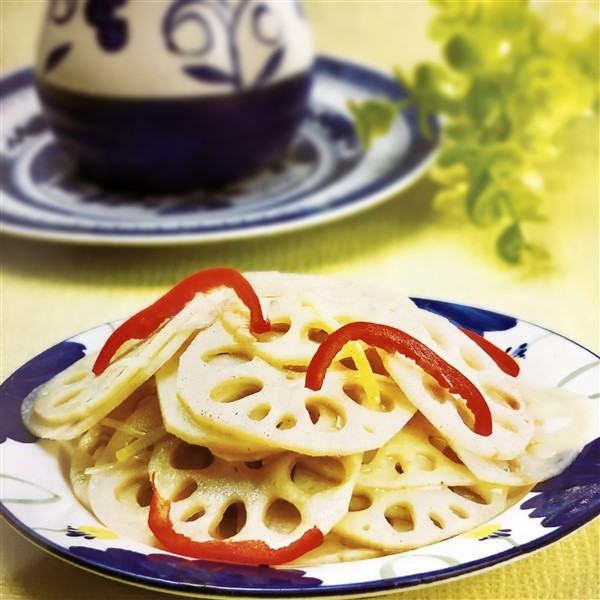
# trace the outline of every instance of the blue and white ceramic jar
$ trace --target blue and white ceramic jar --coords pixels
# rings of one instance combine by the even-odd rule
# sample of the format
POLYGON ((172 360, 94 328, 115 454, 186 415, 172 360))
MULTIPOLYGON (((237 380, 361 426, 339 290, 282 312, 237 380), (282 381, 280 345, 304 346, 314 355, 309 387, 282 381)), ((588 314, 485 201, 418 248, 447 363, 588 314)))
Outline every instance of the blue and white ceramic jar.
POLYGON ((252 174, 284 154, 303 118, 308 101, 314 53, 310 30, 298 0, 50 0, 40 40, 36 65, 36 79, 40 102, 56 136, 76 159, 84 175, 113 186, 157 192, 180 191, 195 187, 220 185, 252 174))

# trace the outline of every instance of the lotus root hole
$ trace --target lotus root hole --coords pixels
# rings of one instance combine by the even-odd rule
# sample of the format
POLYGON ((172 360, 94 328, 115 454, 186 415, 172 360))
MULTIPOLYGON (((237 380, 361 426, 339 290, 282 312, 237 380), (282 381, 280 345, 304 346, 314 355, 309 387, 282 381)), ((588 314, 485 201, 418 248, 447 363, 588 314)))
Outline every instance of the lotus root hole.
POLYGON ((295 505, 284 499, 279 498, 271 502, 264 515, 264 524, 271 530, 286 534, 292 533, 300 524, 302 519, 300 511, 295 505))
POLYGON ((262 468, 263 464, 262 460, 258 459, 260 460, 250 461, 244 463, 247 468, 253 470, 258 470, 262 468))
POLYGON ((315 327, 310 327, 306 334, 307 339, 312 342, 317 344, 321 344, 328 336, 328 332, 321 328, 315 327))
POLYGON ((415 467, 421 471, 426 471, 430 472, 434 470, 436 465, 435 462, 435 457, 421 453, 420 453, 415 456, 415 467))
POLYGON ((453 462, 457 464, 464 464, 447 442, 444 438, 436 436, 429 436, 429 443, 435 448, 439 451, 447 458, 453 462))
POLYGON ((489 386, 484 390, 489 399, 498 404, 500 404, 513 410, 517 411, 521 409, 521 403, 518 398, 511 394, 506 391, 497 388, 495 387, 489 386))
POLYGON ((151 499, 152 490, 148 488, 149 483, 146 477, 130 477, 120 482, 121 483, 114 489, 115 498, 121 503, 133 506, 148 506, 151 500, 148 498, 147 504, 142 504, 141 502, 145 501, 147 492, 151 499))
POLYGON ((380 354, 376 348, 370 347, 365 350, 365 355, 370 365, 372 371, 376 374, 389 377, 389 373, 385 367, 382 359, 380 354))
POLYGON ((76 389, 70 388, 64 393, 56 396, 54 403, 52 404, 54 408, 60 407, 65 405, 72 401, 77 399, 83 390, 84 388, 78 385, 76 389))
POLYGON ((287 414, 280 418, 276 425, 276 428, 283 431, 293 429, 297 424, 297 420, 294 414, 287 414))
POLYGON ((352 371, 356 371, 358 370, 354 361, 352 357, 344 357, 339 361, 341 365, 342 365, 347 369, 352 371))
POLYGON ((198 487, 197 482, 192 479, 186 479, 178 488, 172 496, 171 499, 172 502, 178 502, 186 499, 190 497, 197 491, 198 487))
POLYGON ((440 529, 444 529, 444 522, 442 518, 438 515, 435 513, 431 513, 428 515, 430 520, 434 526, 440 529))
POLYGON ((345 468, 340 460, 334 457, 314 457, 302 456, 297 459, 290 472, 290 478, 296 487, 308 494, 314 494, 325 491, 342 484, 346 478, 345 468))
POLYGON ((471 502, 476 503, 482 505, 486 505, 490 503, 473 488, 468 486, 449 486, 450 491, 459 496, 471 502))
POLYGON ((211 400, 221 403, 229 403, 238 401, 253 395, 259 392, 263 389, 263 382, 255 378, 247 377, 240 377, 238 378, 232 378, 222 382, 213 388, 209 395, 211 400))
POLYGON ((214 457, 210 450, 203 446, 189 444, 181 442, 176 445, 171 454, 170 459, 170 464, 174 469, 183 470, 202 470, 207 468, 214 462, 214 457))
POLYGON ((79 382, 85 379, 89 376, 89 372, 85 370, 81 370, 73 373, 69 375, 64 377, 63 382, 64 385, 71 385, 79 382))
POLYGON ((204 363, 210 364, 215 367, 222 366, 229 366, 239 364, 244 364, 249 362, 252 360, 252 356, 242 351, 241 349, 235 348, 236 349, 226 350, 210 351, 204 354, 201 359, 204 363))
POLYGON ((484 363, 481 356, 478 356, 471 347, 467 346, 462 346, 460 352, 461 356, 467 365, 471 368, 476 371, 480 371, 484 370, 486 365, 484 363))
POLYGON ((193 510, 189 512, 187 516, 183 516, 183 522, 193 522, 201 518, 205 515, 205 510, 203 507, 199 507, 195 506, 193 510))
POLYGON ((257 422, 261 421, 269 415, 271 408, 269 404, 262 403, 253 407, 251 411, 248 414, 248 418, 252 420, 257 422))
POLYGON ((400 475, 404 473, 404 469, 401 462, 399 461, 398 460, 395 464, 394 468, 396 472, 396 473, 400 475))
POLYGON ((443 387, 435 380, 427 375, 423 383, 425 390, 431 398, 441 404, 447 401, 451 396, 448 390, 443 387))
POLYGON ((363 465, 367 465, 371 463, 374 459, 378 452, 378 449, 371 449, 373 450, 368 450, 363 453, 362 463, 363 465))
POLYGON ((271 322, 269 331, 256 336, 259 341, 267 343, 272 342, 288 333, 291 328, 291 323, 287 321, 274 321, 276 322, 271 322))
POLYGON ((401 533, 404 532, 408 532, 414 530, 415 526, 411 505, 400 503, 388 507, 385 511, 384 516, 389 525, 396 531, 401 533))
MULTIPOLYGON (((370 347, 363 350, 372 372, 377 375, 389 377, 389 373, 385 367, 382 359, 376 348, 370 347)), ((350 370, 357 371, 356 365, 352 357, 344 357, 339 362, 346 368, 350 370)))
POLYGON ((247 516, 246 508, 243 502, 239 501, 235 501, 228 505, 222 515, 221 519, 212 534, 213 537, 220 540, 224 540, 232 538, 240 532, 246 524, 247 516))
POLYGON ((87 433, 85 441, 87 444, 86 452, 90 457, 94 458, 106 447, 114 432, 113 428, 105 428, 103 427, 97 435, 90 435, 90 432, 87 433))
POLYGON ((307 371, 307 367, 304 365, 295 365, 290 364, 282 366, 286 379, 291 380, 295 380, 302 376, 307 371))
POLYGON ((330 402, 323 398, 313 398, 307 401, 305 406, 311 421, 315 428, 321 431, 327 431, 329 432, 338 431, 344 428, 346 424, 346 418, 342 411, 330 402))
POLYGON ((367 407, 371 410, 376 410, 379 412, 389 412, 393 410, 395 404, 394 399, 390 394, 382 393, 380 395, 379 402, 372 408, 363 387, 360 383, 348 382, 344 384, 342 388, 347 397, 361 406, 367 407))
POLYGON ((349 506, 349 512, 356 512, 368 509, 372 504, 372 500, 368 495, 359 493, 354 493, 351 498, 349 506))
POLYGON ((430 336, 432 340, 438 347, 443 349, 449 346, 448 342, 445 337, 445 332, 439 327, 437 323, 426 323, 425 327, 430 336))
POLYGON ((449 505, 449 510, 459 518, 464 520, 468 518, 469 514, 463 507, 455 505, 449 505))
POLYGON ((137 502, 140 507, 148 507, 151 502, 153 492, 151 484, 147 479, 142 479, 139 483, 136 496, 137 502))

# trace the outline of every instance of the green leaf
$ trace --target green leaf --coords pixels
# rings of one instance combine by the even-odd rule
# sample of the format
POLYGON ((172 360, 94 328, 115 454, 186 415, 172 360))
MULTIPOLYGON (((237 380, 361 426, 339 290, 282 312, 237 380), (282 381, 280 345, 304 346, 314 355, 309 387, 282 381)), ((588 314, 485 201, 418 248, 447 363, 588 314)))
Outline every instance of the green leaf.
POLYGON ((522 262, 524 252, 527 250, 528 246, 524 236, 519 222, 513 222, 503 230, 497 241, 496 246, 499 255, 507 262, 511 264, 517 264, 522 262))
POLYGON ((462 90, 455 79, 440 66, 430 63, 422 63, 415 68, 414 80, 411 95, 418 107, 430 114, 445 113, 454 115, 460 111, 462 106, 462 90))
POLYGON ((502 111, 503 97, 502 88, 498 80, 486 77, 480 77, 474 79, 465 98, 465 110, 474 123, 481 125, 499 116, 502 111))
POLYGON ((376 138, 385 135, 391 128, 394 122, 397 117, 399 108, 397 104, 387 99, 378 99, 374 100, 367 100, 361 103, 357 103, 353 101, 348 101, 348 107, 353 116, 357 134, 362 145, 365 149, 369 149, 376 138))
MULTIPOLYGON (((441 116, 443 145, 430 176, 440 184, 440 193, 455 203, 464 202, 466 213, 474 224, 491 227, 505 221, 496 245, 498 254, 508 263, 515 264, 544 256, 545 250, 527 242, 521 224, 543 219, 542 178, 538 167, 557 157, 557 143, 567 125, 591 109, 600 112, 600 55, 597 51, 600 29, 597 23, 574 19, 566 28, 552 27, 530 0, 428 0, 435 12, 428 31, 441 47, 442 60, 418 63, 411 73, 394 69, 395 80, 408 91, 408 97, 402 102, 369 101, 349 104, 361 142, 366 147, 392 127, 397 111, 408 104, 417 107, 421 130, 428 135, 431 115, 441 116)), ((568 14, 576 3, 563 2, 560 9, 568 14)))
POLYGON ((478 223, 476 216, 477 212, 475 208, 479 198, 486 188, 489 182, 489 177, 485 171, 480 171, 477 173, 477 169, 470 171, 470 183, 468 192, 465 199, 466 207, 468 216, 474 223, 478 223))
POLYGON ((444 49, 444 55, 450 66, 459 71, 470 71, 480 66, 481 62, 481 57, 475 46, 464 36, 459 34, 451 37, 448 41, 444 49))
POLYGON ((509 179, 514 179, 524 168, 526 164, 526 157, 522 149, 516 143, 512 142, 500 143, 494 144, 488 149, 487 154, 488 169, 492 178, 497 181, 505 181, 509 179))
POLYGON ((439 166, 444 167, 448 167, 458 163, 462 163, 466 165, 470 165, 476 157, 476 151, 472 144, 457 142, 450 145, 446 145, 440 152, 438 159, 439 166))
POLYGON ((503 216, 505 211, 506 195, 505 191, 499 186, 492 183, 488 183, 483 190, 472 199, 471 216, 472 220, 478 225, 488 227, 499 222, 503 216))

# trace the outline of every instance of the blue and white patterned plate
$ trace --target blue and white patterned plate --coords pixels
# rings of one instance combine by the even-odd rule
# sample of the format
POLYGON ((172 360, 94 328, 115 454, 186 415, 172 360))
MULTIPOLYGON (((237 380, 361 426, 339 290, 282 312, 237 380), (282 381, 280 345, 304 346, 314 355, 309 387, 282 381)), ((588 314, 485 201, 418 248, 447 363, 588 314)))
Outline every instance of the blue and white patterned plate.
POLYGON ((421 136, 415 111, 410 109, 399 115, 391 132, 366 152, 361 148, 347 107, 348 100, 359 101, 376 96, 401 97, 406 93, 391 78, 372 69, 329 57, 320 57, 316 64, 309 112, 287 157, 260 175, 217 192, 196 191, 185 195, 134 197, 108 191, 80 178, 74 170, 74 164, 56 142, 41 113, 30 69, 14 72, 3 79, 0 95, 0 183, 2 198, 0 213, 1 231, 22 237, 93 244, 136 245, 221 241, 283 232, 322 223, 354 213, 388 199, 415 181, 431 164, 439 142, 439 126, 432 121, 433 135, 429 140, 421 136))
MULTIPOLYGON (((71 364, 89 350, 100 347, 114 327, 108 324, 76 336, 54 346, 28 362, 4 382, 1 388, 0 417, 2 513, 21 533, 41 547, 73 564, 118 580, 159 590, 202 597, 278 598, 363 596, 441 582, 489 569, 541 549, 588 523, 600 513, 600 489, 597 482, 600 465, 600 423, 596 437, 563 473, 535 487, 522 501, 488 523, 464 534, 430 546, 381 558, 303 568, 278 568, 237 566, 179 557, 121 537, 105 528, 76 501, 65 477, 65 460, 57 446, 34 438, 23 427, 20 415, 21 402, 35 388, 71 364)), ((448 317, 457 324, 479 332, 520 360, 524 375, 544 383, 573 390, 600 401, 600 357, 571 341, 544 328, 493 312, 445 302, 417 299, 420 306, 448 317)))

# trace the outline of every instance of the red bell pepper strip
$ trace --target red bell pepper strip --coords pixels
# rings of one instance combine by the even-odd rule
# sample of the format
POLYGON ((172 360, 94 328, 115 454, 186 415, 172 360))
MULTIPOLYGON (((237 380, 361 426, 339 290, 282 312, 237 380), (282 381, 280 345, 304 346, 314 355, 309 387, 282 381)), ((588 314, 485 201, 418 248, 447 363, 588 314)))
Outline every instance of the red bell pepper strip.
POLYGON ((476 343, 487 353, 502 371, 511 376, 514 377, 518 376, 520 369, 518 362, 511 356, 507 353, 482 336, 468 329, 462 327, 458 327, 461 331, 476 343))
POLYGON ((492 419, 490 410, 483 395, 467 377, 423 343, 403 331, 388 325, 366 322, 351 322, 332 332, 320 345, 309 363, 305 378, 305 386, 314 391, 321 389, 326 372, 335 357, 347 342, 359 340, 392 354, 398 352, 411 359, 437 381, 441 386, 462 397, 475 419, 473 430, 479 435, 488 436, 492 431, 492 419))
POLYGON ((152 480, 153 493, 149 509, 148 523, 150 528, 156 537, 168 551, 193 558, 248 565, 280 565, 291 561, 301 556, 319 545, 323 539, 323 533, 315 526, 308 530, 298 539, 286 546, 279 548, 272 548, 262 540, 243 540, 239 541, 223 540, 196 541, 175 530, 169 516, 171 503, 166 499, 160 496, 156 488, 153 475, 152 480))
POLYGON ((99 353, 92 370, 95 375, 100 375, 109 365, 114 355, 124 343, 132 339, 145 339, 160 327, 166 320, 171 318, 179 312, 194 298, 197 293, 206 293, 216 288, 224 286, 232 288, 238 296, 250 310, 250 328, 257 333, 263 333, 269 331, 270 323, 263 315, 259 299, 251 285, 239 272, 233 269, 224 267, 219 267, 198 272, 187 277, 151 305, 131 317, 112 332, 99 353))

